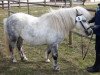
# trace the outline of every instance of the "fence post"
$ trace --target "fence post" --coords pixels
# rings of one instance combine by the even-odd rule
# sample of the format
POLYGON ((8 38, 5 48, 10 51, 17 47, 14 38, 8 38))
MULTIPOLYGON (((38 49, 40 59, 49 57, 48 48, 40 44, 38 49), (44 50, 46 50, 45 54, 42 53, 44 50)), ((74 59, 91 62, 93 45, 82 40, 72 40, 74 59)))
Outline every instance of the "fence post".
POLYGON ((44 0, 44 6, 46 6, 46 0, 44 0))
POLYGON ((64 0, 63 0, 65 4, 66 7, 66 2, 68 1, 64 0))
POLYGON ((55 1, 55 6, 56 4, 56 0, 55 1))
POLYGON ((2 1, 2 9, 4 9, 4 1, 2 1))
POLYGON ((19 9, 21 6, 20 2, 22 1, 19 0, 18 5, 19 3, 19 9))
POLYGON ((8 16, 10 16, 10 6, 11 8, 10 4, 10 0, 8 0, 8 16))
POLYGON ((70 30, 69 35, 69 45, 72 45, 72 32, 70 30))
POLYGON ((68 1, 70 2, 70 7, 74 6, 73 5, 73 0, 68 1))
POLYGON ((29 0, 27 0, 27 1, 28 13, 29 15, 29 0))

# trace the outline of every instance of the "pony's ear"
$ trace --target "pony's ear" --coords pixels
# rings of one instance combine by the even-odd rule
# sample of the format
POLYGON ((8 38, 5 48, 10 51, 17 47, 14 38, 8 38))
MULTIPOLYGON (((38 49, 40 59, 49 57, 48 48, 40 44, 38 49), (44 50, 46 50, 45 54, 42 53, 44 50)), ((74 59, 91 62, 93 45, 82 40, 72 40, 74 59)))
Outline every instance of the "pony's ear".
POLYGON ((82 15, 82 13, 81 15, 77 9, 76 10, 76 16, 78 16, 82 15))

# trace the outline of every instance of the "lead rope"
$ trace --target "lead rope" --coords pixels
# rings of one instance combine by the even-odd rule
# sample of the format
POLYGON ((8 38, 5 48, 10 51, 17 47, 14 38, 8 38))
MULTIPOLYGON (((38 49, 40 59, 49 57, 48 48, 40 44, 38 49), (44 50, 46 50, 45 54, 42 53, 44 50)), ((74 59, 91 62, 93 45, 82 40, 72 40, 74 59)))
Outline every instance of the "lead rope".
POLYGON ((82 56, 83 60, 84 60, 87 54, 90 47, 91 41, 93 37, 93 31, 90 38, 90 39, 88 43, 88 46, 85 54, 83 56, 84 51, 83 50, 83 38, 81 36, 82 46, 82 56))
POLYGON ((84 54, 83 45, 83 37, 81 35, 81 43, 82 55, 82 59, 83 57, 83 52, 84 54))

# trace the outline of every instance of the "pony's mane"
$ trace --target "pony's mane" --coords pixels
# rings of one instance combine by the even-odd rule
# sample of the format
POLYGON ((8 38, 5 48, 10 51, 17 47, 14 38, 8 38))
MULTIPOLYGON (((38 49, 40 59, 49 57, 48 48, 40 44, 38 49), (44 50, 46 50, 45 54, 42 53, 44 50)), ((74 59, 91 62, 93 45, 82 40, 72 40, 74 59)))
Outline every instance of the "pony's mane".
POLYGON ((79 13, 84 15, 87 19, 88 21, 90 17, 90 14, 87 10, 82 7, 76 6, 78 7, 68 8, 61 8, 57 10, 54 10, 50 9, 52 10, 48 13, 41 16, 40 18, 42 22, 46 20, 47 20, 50 27, 55 29, 56 30, 58 31, 56 32, 60 32, 61 33, 62 32, 65 36, 67 32, 68 33, 71 29, 72 28, 75 26, 75 18, 77 13, 76 12, 76 8, 79 12, 79 13))

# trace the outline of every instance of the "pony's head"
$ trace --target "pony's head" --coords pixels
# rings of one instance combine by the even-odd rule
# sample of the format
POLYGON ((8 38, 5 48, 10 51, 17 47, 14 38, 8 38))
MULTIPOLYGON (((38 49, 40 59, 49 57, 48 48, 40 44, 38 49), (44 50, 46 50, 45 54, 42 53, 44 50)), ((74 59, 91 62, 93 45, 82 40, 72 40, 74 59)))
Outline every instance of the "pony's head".
POLYGON ((85 15, 84 16, 88 22, 92 17, 92 16, 89 11, 82 7, 78 6, 75 7, 73 7, 76 11, 77 9, 76 14, 78 13, 79 14, 85 15), (78 11, 78 12, 77 13, 77 11, 78 11))
POLYGON ((83 8, 80 8, 81 9, 81 13, 79 9, 76 9, 76 18, 75 19, 76 26, 77 28, 81 29, 82 32, 84 32, 86 35, 90 35, 93 32, 88 23, 88 21, 90 17, 90 13, 87 10, 83 8), (84 13, 83 12, 86 12, 86 14, 84 13), (83 10, 84 10, 84 11, 83 10), (82 11, 83 11, 83 12, 82 11))

